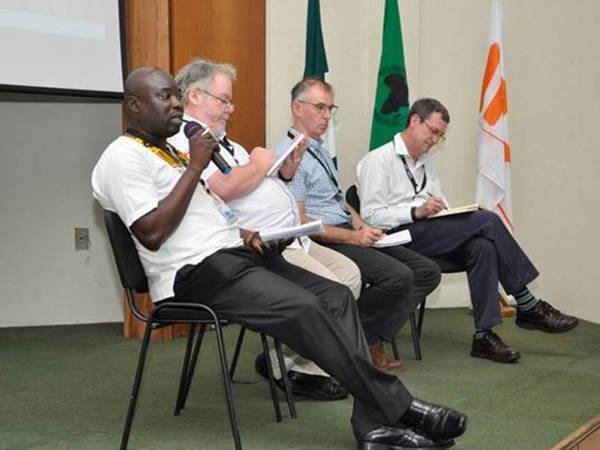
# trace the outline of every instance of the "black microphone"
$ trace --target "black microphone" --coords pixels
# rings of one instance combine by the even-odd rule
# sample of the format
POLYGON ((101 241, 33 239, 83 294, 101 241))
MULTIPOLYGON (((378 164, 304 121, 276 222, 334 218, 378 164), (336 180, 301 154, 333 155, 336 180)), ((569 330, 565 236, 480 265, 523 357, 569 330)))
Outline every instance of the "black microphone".
MULTIPOLYGON (((199 122, 183 120, 187 123, 184 127, 184 132, 185 136, 189 139, 197 133, 200 132, 208 134, 214 139, 216 144, 220 144, 219 139, 213 134, 209 128, 205 128, 199 122)), ((231 173, 231 167, 220 154, 218 148, 213 153, 211 158, 213 163, 225 174, 231 173)))

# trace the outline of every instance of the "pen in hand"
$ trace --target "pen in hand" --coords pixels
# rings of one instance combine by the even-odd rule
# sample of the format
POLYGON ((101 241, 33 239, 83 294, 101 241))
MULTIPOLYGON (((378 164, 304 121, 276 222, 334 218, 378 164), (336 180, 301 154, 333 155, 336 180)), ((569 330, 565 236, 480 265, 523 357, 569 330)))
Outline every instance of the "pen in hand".
POLYGON ((448 210, 448 208, 445 202, 440 198, 435 196, 431 193, 427 191, 426 194, 431 198, 438 198, 442 201, 444 210, 448 210))

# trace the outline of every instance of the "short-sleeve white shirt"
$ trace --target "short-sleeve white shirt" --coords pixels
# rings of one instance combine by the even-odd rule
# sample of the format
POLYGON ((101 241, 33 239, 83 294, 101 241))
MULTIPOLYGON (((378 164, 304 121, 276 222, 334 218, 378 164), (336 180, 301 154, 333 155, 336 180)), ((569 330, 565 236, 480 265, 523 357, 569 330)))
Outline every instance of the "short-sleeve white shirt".
MULTIPOLYGON (((126 136, 121 136, 112 142, 101 156, 92 173, 92 182, 93 194, 103 208, 116 212, 128 228, 140 218, 157 207, 160 201, 172 191, 185 169, 171 166, 149 150, 142 144, 126 136)), ((242 245, 238 229, 228 224, 215 205, 214 200, 199 183, 182 220, 157 251, 152 251, 143 246, 134 236, 133 238, 148 279, 151 297, 155 302, 173 296, 173 285, 176 273, 183 265, 200 263, 206 257, 223 248, 235 247, 242 245)))

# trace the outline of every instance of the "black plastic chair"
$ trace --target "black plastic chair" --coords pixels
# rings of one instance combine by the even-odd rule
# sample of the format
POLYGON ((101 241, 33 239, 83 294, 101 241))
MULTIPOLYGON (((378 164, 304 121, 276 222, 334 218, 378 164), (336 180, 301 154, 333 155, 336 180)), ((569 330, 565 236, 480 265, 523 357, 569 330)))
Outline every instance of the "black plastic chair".
MULTIPOLYGON (((415 357, 417 360, 421 360, 422 356, 420 342, 422 331, 426 303, 426 299, 424 299, 417 307, 410 317, 411 334, 412 338, 415 357)), ((442 273, 453 273, 462 272, 466 270, 464 266, 456 262, 440 258, 435 257, 430 259, 437 263, 440 268, 442 273)), ((345 196, 347 203, 360 214, 360 201, 356 185, 351 185, 347 190, 345 196)), ((398 360, 399 354, 395 338, 391 343, 394 356, 398 360)))
MULTIPOLYGON (((244 336, 245 328, 241 328, 233 361, 229 371, 223 337, 222 327, 231 322, 221 318, 209 307, 201 303, 184 303, 167 300, 158 303, 151 314, 147 316, 141 313, 135 302, 134 293, 148 293, 147 279, 134 243, 128 230, 116 213, 104 210, 104 218, 122 285, 125 290, 129 305, 136 318, 146 323, 146 326, 131 394, 120 449, 126 449, 134 416, 148 348, 152 330, 169 325, 185 323, 191 324, 185 352, 174 414, 178 415, 185 406, 201 345, 207 326, 212 325, 215 331, 230 422, 236 449, 242 448, 233 398, 231 383, 244 336)), ((270 359, 268 355, 269 349, 266 335, 261 333, 261 340, 268 367, 270 389, 277 421, 282 421, 278 395, 270 359)), ((297 415, 286 371, 281 370, 290 416, 295 419, 297 415)), ((280 367, 285 367, 279 341, 275 340, 275 347, 280 367)))

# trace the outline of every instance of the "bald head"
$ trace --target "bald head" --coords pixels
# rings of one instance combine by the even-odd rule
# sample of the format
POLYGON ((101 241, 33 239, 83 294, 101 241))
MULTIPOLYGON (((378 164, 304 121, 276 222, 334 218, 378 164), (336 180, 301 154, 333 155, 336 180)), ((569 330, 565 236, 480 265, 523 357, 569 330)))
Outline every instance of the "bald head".
POLYGON ((124 91, 125 98, 129 95, 135 95, 139 90, 144 88, 147 82, 147 78, 152 74, 156 72, 162 72, 166 74, 163 70, 157 67, 143 67, 133 70, 128 76, 125 82, 124 91))
POLYGON ((153 138, 164 139, 173 135, 179 130, 183 109, 180 99, 180 92, 172 76, 160 68, 154 67, 142 67, 131 72, 125 81, 124 92, 126 111, 129 126, 153 138))

